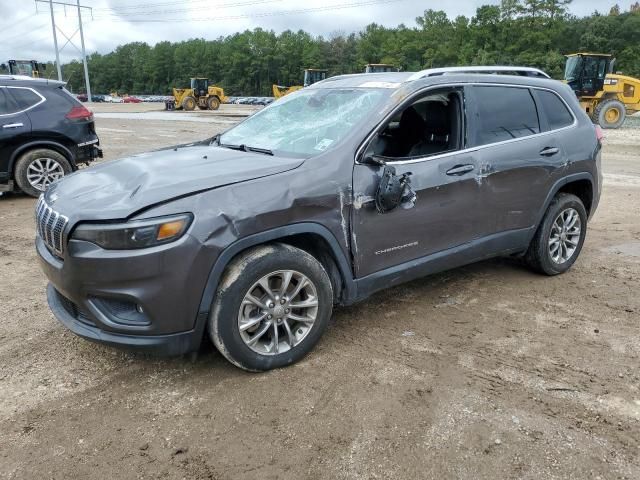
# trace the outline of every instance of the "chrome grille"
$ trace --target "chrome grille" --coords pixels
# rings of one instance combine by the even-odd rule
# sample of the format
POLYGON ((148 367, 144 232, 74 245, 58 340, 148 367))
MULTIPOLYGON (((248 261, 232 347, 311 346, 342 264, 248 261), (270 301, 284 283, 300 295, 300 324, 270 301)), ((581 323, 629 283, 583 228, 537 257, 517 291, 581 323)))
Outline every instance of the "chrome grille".
POLYGON ((65 245, 65 228, 68 223, 68 218, 60 214, 47 205, 42 195, 37 204, 35 213, 36 219, 36 226, 38 234, 47 246, 51 252, 57 256, 62 257, 64 253, 65 245))

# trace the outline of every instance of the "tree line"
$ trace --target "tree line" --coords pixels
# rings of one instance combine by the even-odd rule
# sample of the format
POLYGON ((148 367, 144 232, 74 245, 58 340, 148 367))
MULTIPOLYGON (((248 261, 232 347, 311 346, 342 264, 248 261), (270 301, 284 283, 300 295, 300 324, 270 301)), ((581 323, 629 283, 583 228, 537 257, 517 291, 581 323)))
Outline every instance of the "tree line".
MULTIPOLYGON (((562 78, 565 60, 564 54, 582 51, 614 54, 617 58, 616 69, 640 78, 640 4, 636 3, 625 13, 616 5, 606 14, 595 12, 587 17, 577 17, 569 13, 568 8, 572 0, 502 0, 499 5, 485 5, 478 8, 474 16, 450 18, 444 11, 427 9, 412 26, 400 25, 392 29, 372 22, 358 33, 336 33, 327 37, 311 35, 301 30, 278 33, 260 28, 210 40, 194 39, 173 43, 165 40, 153 46, 140 42, 121 45, 109 54, 92 53, 88 59, 92 91, 98 93, 116 91, 134 94, 170 94, 172 86, 187 87, 190 77, 208 77, 230 95, 270 95, 271 84, 288 85, 301 85, 304 68, 327 68, 330 75, 362 72, 366 63, 390 63, 407 72, 426 68, 460 65, 521 65, 538 67, 557 78, 562 78)), ((84 92, 84 81, 81 62, 74 61, 63 66, 63 77, 74 92, 84 92)), ((51 63, 47 69, 47 76, 55 76, 55 67, 51 63)))

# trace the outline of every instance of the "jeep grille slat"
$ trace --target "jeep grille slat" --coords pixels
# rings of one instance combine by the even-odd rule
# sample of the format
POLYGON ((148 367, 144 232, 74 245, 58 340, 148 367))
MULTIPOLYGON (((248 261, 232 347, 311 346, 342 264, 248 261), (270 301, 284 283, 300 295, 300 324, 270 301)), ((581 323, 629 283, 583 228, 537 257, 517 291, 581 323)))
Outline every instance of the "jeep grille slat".
POLYGON ((35 210, 37 232, 49 250, 55 255, 62 258, 64 254, 66 243, 66 227, 68 223, 68 218, 49 207, 45 201, 43 196, 41 196, 35 210))

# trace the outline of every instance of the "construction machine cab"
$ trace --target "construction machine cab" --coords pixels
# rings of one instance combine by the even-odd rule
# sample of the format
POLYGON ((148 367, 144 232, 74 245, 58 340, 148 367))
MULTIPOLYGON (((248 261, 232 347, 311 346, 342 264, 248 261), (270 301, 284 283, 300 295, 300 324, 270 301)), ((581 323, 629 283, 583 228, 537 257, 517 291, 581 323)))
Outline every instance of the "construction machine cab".
POLYGON ((8 65, 2 64, 0 67, 4 70, 8 70, 11 75, 23 75, 35 78, 40 78, 40 70, 45 70, 45 64, 40 64, 34 60, 8 60, 8 65))
POLYGON ((306 87, 323 80, 327 78, 327 69, 316 69, 308 68, 304 70, 304 80, 303 84, 305 88, 306 87))
POLYGON ((604 88, 606 75, 612 73, 615 63, 615 58, 607 54, 577 53, 568 55, 565 70, 565 80, 576 93, 580 97, 593 97, 604 88))
POLYGON ((190 78, 190 86, 193 91, 195 97, 200 97, 207 96, 208 92, 209 82, 209 78, 190 78))
POLYGON ((365 67, 365 73, 376 73, 395 72, 399 71, 398 67, 391 64, 367 64, 365 67))

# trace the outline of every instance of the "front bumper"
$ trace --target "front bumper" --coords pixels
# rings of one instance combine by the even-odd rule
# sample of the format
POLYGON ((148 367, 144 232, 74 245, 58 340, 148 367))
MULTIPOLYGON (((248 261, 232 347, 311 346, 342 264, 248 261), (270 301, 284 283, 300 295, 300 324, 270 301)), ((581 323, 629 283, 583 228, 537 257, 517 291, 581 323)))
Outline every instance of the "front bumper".
POLYGON ((202 251, 200 243, 188 234, 174 243, 147 249, 127 251, 108 251, 90 243, 74 240, 69 241, 63 259, 53 255, 40 237, 36 235, 36 248, 41 267, 50 282, 47 295, 50 307, 57 319, 75 333, 90 340, 121 346, 141 348, 156 353, 174 355, 197 350, 202 340, 207 318, 207 313, 198 312, 203 290, 211 265, 200 257, 202 251))
MULTIPOLYGON (((129 348, 159 355, 174 356, 196 351, 199 347, 202 340, 202 330, 198 329, 167 335, 161 335, 149 336, 112 333, 91 325, 82 320, 82 313, 73 314, 69 307, 70 301, 63 297, 51 283, 47 287, 47 296, 48 304, 53 314, 61 323, 75 334, 88 340, 119 347, 129 348)), ((204 321, 198 323, 204 324, 204 321)))

